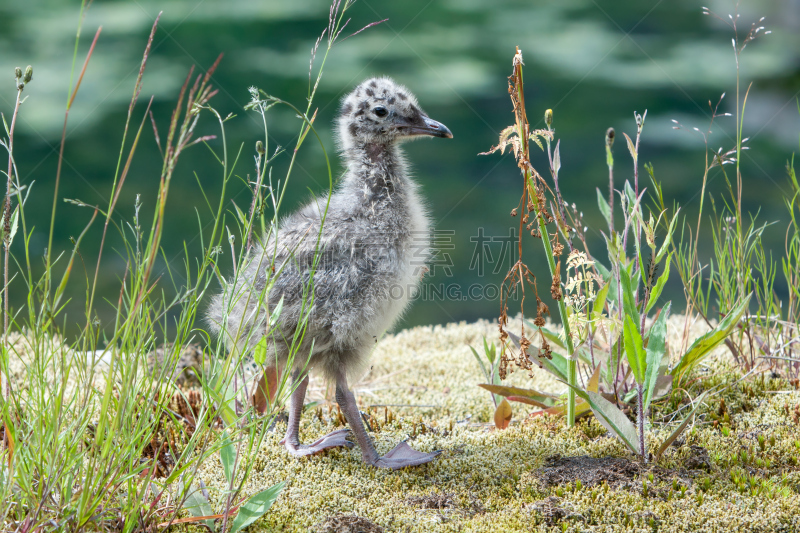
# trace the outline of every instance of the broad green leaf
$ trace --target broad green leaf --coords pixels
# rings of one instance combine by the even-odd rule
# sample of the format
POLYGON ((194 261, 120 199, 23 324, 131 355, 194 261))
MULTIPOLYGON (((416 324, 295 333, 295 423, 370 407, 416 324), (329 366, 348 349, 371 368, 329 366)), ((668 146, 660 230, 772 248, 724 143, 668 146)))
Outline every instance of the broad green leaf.
POLYGON ((236 452, 234 443, 230 439, 227 430, 223 434, 222 446, 220 450, 220 456, 226 481, 227 480, 230 484, 233 474, 236 452))
POLYGON ((665 284, 669 277, 672 252, 670 253, 666 261, 665 269, 660 276, 651 290, 650 295, 645 310, 646 313, 650 311, 655 305, 663 290, 665 284))
POLYGON ((645 413, 652 399, 661 365, 666 349, 667 321, 671 306, 669 302, 661 311, 658 317, 651 327, 646 352, 646 366, 644 386, 645 395, 643 399, 645 413))
POLYGON ((677 385, 685 374, 689 372, 699 363, 716 347, 726 339, 748 308, 749 303, 752 293, 746 297, 733 309, 728 314, 718 325, 715 329, 695 340, 676 366, 671 373, 673 375, 674 385, 677 385))
POLYGON ((500 403, 497 408, 494 415, 494 422, 497 429, 506 429, 510 423, 512 416, 512 409, 508 401, 504 398, 500 403))
MULTIPOLYGON (((184 507, 193 517, 200 517, 211 516, 215 514, 208 502, 205 498, 200 490, 195 491, 190 493, 185 500, 184 507)), ((211 531, 215 531, 214 523, 214 519, 209 519, 202 521, 211 531)))
POLYGON ((595 416, 601 424, 623 441, 630 450, 637 454, 639 453, 637 445, 638 439, 636 428, 623 412, 618 409, 615 405, 597 393, 580 390, 579 388, 571 387, 579 397, 583 398, 589 405, 595 416))
POLYGON ((568 373, 568 360, 563 356, 553 352, 550 359, 540 356, 540 350, 532 346, 528 350, 530 360, 555 376, 559 379, 566 381, 568 373))
POLYGON ((693 409, 676 430, 664 441, 655 454, 655 461, 657 462, 661 456, 668 448, 680 435, 685 429, 695 413, 702 403, 708 391, 704 391, 696 401, 693 409))
POLYGON ((232 523, 230 533, 235 533, 240 530, 249 525, 266 513, 275 501, 287 482, 283 481, 261 492, 257 493, 240 506, 239 511, 232 523))
POLYGON ((656 256, 655 261, 657 263, 659 263, 667 252, 672 241, 673 234, 680 209, 680 207, 675 213, 670 223, 668 231, 666 236, 656 256))
POLYGON ((626 315, 624 325, 624 343, 626 356, 635 379, 638 384, 644 383, 647 362, 646 353, 643 346, 643 341, 637 325, 630 316, 626 315))
POLYGON ((597 200, 600 211, 609 226, 611 225, 611 209, 608 203, 602 194, 599 188, 597 188, 597 200))
POLYGON ((634 323, 639 323, 639 314, 636 305, 630 276, 622 261, 619 265, 620 278, 622 291, 623 302, 622 304, 625 315, 630 316, 634 323))

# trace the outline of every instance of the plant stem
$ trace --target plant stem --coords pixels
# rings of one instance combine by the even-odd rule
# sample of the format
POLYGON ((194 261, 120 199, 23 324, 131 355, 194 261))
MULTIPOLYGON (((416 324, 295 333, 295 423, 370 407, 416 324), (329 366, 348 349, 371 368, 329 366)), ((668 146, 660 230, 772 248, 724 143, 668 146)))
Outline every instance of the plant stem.
POLYGON ((645 415, 643 403, 644 389, 643 385, 637 383, 637 390, 638 432, 640 447, 640 453, 645 463, 647 463, 646 443, 644 433, 644 427, 645 415))
MULTIPOLYGON (((11 200, 11 193, 13 185, 12 173, 13 169, 13 142, 15 125, 21 103, 20 99, 23 85, 18 85, 17 90, 17 95, 11 124, 9 129, 8 150, 7 191, 4 206, 4 215, 3 219, 4 229, 4 257, 3 288, 2 292, 4 316, 3 342, 4 350, 4 357, 8 357, 8 330, 9 326, 8 321, 9 314, 8 293, 8 285, 10 234, 11 200)), ((11 391, 10 379, 5 379, 5 383, 4 390, 5 394, 2 398, 9 398, 11 391)), ((0 384, 2 384, 3 379, 0 379, 0 384)), ((16 82, 21 83, 19 79, 16 82)))

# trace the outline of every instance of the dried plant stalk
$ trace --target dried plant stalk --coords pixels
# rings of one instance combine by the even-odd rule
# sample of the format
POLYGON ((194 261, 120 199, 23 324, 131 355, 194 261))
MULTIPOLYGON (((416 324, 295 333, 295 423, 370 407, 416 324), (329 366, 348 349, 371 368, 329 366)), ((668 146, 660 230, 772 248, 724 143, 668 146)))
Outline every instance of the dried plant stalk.
MULTIPOLYGON (((518 287, 522 294, 520 309, 524 316, 525 282, 532 286, 537 302, 537 315, 534 323, 541 328, 544 324, 544 313, 550 314, 548 308, 539 298, 535 276, 522 261, 522 245, 523 225, 530 231, 532 236, 540 238, 548 261, 551 279, 551 294, 558 304, 559 314, 564 328, 568 362, 568 373, 567 426, 573 426, 575 422, 575 392, 573 388, 577 386, 577 362, 574 358, 574 346, 562 290, 560 257, 565 247, 559 240, 558 228, 551 234, 546 226, 556 219, 548 208, 547 195, 554 196, 542 177, 531 164, 529 148, 530 139, 541 147, 541 138, 549 143, 553 136, 551 129, 530 131, 525 109, 521 51, 517 48, 512 64, 512 74, 509 78, 509 93, 512 100, 515 124, 507 128, 501 133, 499 143, 488 152, 503 151, 510 146, 523 176, 523 190, 520 206, 524 214, 520 218, 520 228, 518 244, 518 260, 512 267, 504 279, 501 291, 501 312, 499 321, 502 351, 501 377, 505 377, 508 362, 512 361, 522 368, 530 369, 530 359, 527 352, 530 342, 525 335, 523 322, 520 338, 520 352, 515 357, 506 328, 508 320, 508 295, 518 287)), ((541 330, 541 355, 549 357, 550 348, 541 330)), ((518 214, 516 208, 511 215, 518 214)))

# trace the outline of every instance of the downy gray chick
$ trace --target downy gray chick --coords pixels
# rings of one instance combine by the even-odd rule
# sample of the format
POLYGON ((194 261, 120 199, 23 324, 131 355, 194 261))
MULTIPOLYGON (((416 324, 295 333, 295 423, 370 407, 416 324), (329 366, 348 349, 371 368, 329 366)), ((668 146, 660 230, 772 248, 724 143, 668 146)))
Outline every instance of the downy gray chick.
POLYGON ((283 443, 292 456, 305 456, 332 447, 353 445, 345 439, 348 429, 332 432, 309 446, 299 443, 299 422, 308 381, 306 369, 318 370, 335 383, 336 399, 362 451, 363 460, 370 465, 395 469, 430 462, 440 453, 419 453, 403 442, 381 458, 365 430, 353 393, 348 388, 348 377, 358 377, 379 337, 400 317, 421 280, 429 254, 429 220, 399 146, 404 141, 424 136, 452 138, 450 130, 422 112, 413 94, 388 78, 373 78, 362 83, 343 100, 338 121, 338 137, 346 171, 332 198, 323 224, 327 195, 316 199, 281 222, 277 233, 255 248, 250 261, 212 302, 208 316, 212 331, 223 338, 230 349, 253 350, 267 330, 270 315, 283 297, 283 307, 273 334, 268 337, 268 364, 285 367, 289 348, 299 324, 307 317, 307 328, 292 368, 293 379, 300 382, 290 400, 288 427, 283 443), (318 262, 311 281, 316 256, 318 262), (266 292, 266 283, 274 283, 266 292))

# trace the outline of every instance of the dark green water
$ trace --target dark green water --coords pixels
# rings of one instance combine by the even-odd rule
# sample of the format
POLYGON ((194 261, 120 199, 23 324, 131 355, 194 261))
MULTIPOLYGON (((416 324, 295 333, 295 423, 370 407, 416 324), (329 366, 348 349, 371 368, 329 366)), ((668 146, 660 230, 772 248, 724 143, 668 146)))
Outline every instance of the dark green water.
MULTIPOLYGON (((341 96, 367 76, 390 75, 414 91, 427 112, 455 132, 453 141, 431 140, 410 144, 406 149, 433 215, 441 254, 427 283, 434 288, 405 317, 405 326, 497 316, 496 288, 511 261, 503 244, 517 221, 508 216, 520 197, 520 177, 511 157, 476 155, 497 142, 498 133, 513 120, 506 85, 515 45, 525 53, 528 114, 535 118, 552 107, 562 155, 561 185, 565 198, 583 211, 593 250, 602 252, 601 219, 595 201, 595 188, 607 189, 603 136, 609 126, 634 135, 633 111, 648 111, 639 161, 652 162, 668 201, 679 203, 687 214, 696 213, 703 167, 703 139, 690 128, 706 129, 710 114, 707 102, 727 91, 721 110, 734 111, 736 72, 729 27, 701 13, 701 3, 692 1, 543 1, 411 0, 403 2, 360 0, 350 9, 352 30, 379 19, 390 20, 336 46, 330 57, 318 95, 318 125, 329 152, 336 151, 330 127, 341 96), (680 119, 688 131, 673 131, 671 119, 680 119)), ((225 55, 213 83, 221 90, 212 102, 223 114, 239 114, 226 129, 231 146, 246 146, 237 174, 252 174, 252 146, 260 131, 257 122, 243 111, 251 84, 304 106, 310 49, 326 22, 328 7, 324 0, 262 1, 181 0, 146 2, 97 0, 88 13, 78 55, 78 70, 97 26, 104 28, 70 117, 60 197, 107 205, 129 100, 145 41, 155 15, 164 10, 134 121, 140 121, 147 96, 155 95, 153 111, 163 136, 178 89, 191 66, 205 70, 222 51, 225 55)), ((0 6, 0 110, 7 114, 14 102, 13 67, 33 64, 35 71, 19 121, 16 156, 22 181, 34 187, 26 211, 35 228, 30 246, 37 264, 44 252, 79 2, 50 1, 4 2, 0 6)), ((742 161, 747 209, 777 223, 767 234, 768 245, 779 254, 785 228, 786 161, 797 148, 800 123, 796 102, 800 81, 800 4, 797 0, 741 2, 742 35, 763 15, 770 34, 751 43, 744 52, 741 68, 743 83, 753 82, 744 121, 751 148, 742 161)), ((199 256, 197 209, 205 218, 204 203, 193 173, 212 195, 219 191, 221 172, 204 147, 195 147, 182 158, 172 189, 164 247, 174 278, 163 285, 181 284, 183 242, 199 256)), ((136 194, 141 194, 144 220, 150 220, 162 162, 148 125, 120 201, 119 216, 130 221, 136 194)), ((288 202, 290 208, 327 184, 320 148, 308 142, 294 176, 288 202)), ((60 202, 54 254, 70 249, 69 237, 78 235, 92 214, 87 209, 60 202)), ((120 241, 112 240, 102 271, 102 296, 116 302, 125 260, 112 250, 120 241)), ((67 322, 69 328, 80 322, 84 298, 83 265, 76 269, 67 322)), ((271 128, 274 143, 290 144, 298 122, 288 113, 274 113, 271 128)), ((733 145, 734 119, 725 118, 716 123, 709 145, 728 148, 733 145)), ((616 143, 617 187, 633 173, 623 142, 616 143)), ((88 268, 93 269, 101 227, 93 226, 81 251, 88 268)), ((530 240, 528 261, 534 272, 548 278, 538 242, 530 240)), ((12 302, 20 306, 25 287, 18 278, 11 287, 12 302)), ((709 6, 724 17, 735 8, 733 2, 718 1, 709 6)), ((666 295, 682 308, 680 286, 674 278, 666 295)), ((724 189, 721 174, 713 172, 709 191, 718 196, 724 189)), ((237 185, 235 201, 245 207, 249 200, 242 185, 237 185)), ((208 117, 198 129, 204 134, 219 134, 208 117)), ((279 177, 289 158, 278 160, 274 174, 279 177)), ((540 171, 546 171, 546 156, 537 154, 540 171)), ((100 319, 110 320, 107 306, 100 319)))

